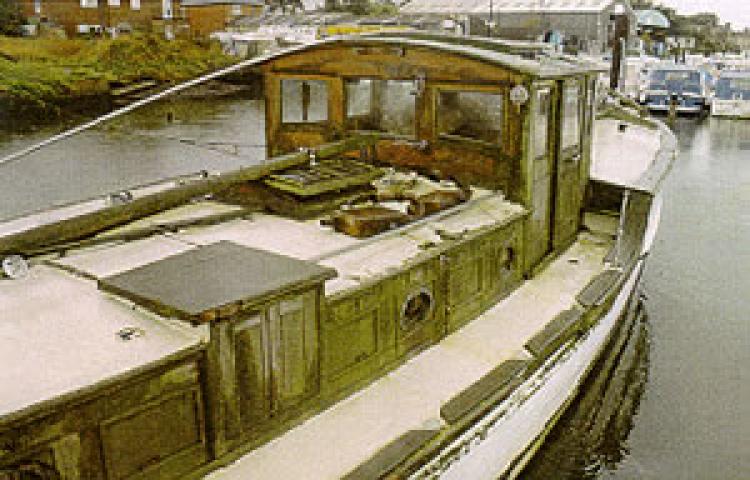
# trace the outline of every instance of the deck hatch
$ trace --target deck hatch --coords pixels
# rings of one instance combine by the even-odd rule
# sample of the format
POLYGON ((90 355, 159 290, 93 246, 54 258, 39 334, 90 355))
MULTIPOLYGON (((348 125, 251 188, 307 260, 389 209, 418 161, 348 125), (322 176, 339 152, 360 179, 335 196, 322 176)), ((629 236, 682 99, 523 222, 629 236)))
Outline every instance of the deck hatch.
POLYGON ((200 247, 100 280, 98 288, 124 297, 163 315, 174 316, 196 323, 234 314, 238 310, 253 307, 272 297, 319 283, 336 276, 335 270, 304 261, 240 245, 227 241, 200 247))

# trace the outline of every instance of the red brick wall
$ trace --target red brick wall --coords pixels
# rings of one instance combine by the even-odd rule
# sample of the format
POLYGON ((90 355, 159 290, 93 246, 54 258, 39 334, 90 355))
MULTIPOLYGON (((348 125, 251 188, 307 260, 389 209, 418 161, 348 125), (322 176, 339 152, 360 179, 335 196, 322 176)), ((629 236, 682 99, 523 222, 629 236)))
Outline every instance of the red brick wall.
MULTIPOLYGON (((208 5, 204 6, 200 6, 182 7, 187 21, 190 26, 191 35, 195 36, 206 37, 214 32, 224 30, 227 25, 234 16, 232 6, 228 5, 208 5)), ((262 7, 258 6, 242 5, 240 14, 248 16, 258 16, 262 11, 262 7)))
MULTIPOLYGON (((162 0, 141 0, 140 10, 130 10, 130 0, 120 0, 120 6, 110 6, 107 0, 99 0, 98 8, 82 8, 79 0, 42 0, 41 16, 46 19, 62 26, 69 37, 77 34, 77 28, 78 24, 99 25, 106 27, 111 27, 123 22, 128 22, 134 29, 149 30, 151 26, 151 19, 162 17, 162 0)), ((24 0, 24 8, 30 8, 33 13, 33 0, 24 0)))

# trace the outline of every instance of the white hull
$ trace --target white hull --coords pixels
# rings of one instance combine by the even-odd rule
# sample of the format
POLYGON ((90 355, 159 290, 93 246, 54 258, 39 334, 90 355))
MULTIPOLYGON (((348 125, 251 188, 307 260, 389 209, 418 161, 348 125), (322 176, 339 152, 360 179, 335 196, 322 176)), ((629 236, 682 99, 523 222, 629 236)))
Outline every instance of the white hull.
POLYGON ((711 115, 713 116, 739 118, 750 118, 750 100, 724 100, 714 99, 714 100, 711 106, 711 115))
POLYGON ((571 347, 567 343, 534 375, 525 382, 505 401, 499 405, 446 448, 440 454, 411 477, 416 478, 475 479, 515 478, 543 442, 544 438, 576 395, 586 376, 606 346, 618 321, 627 310, 631 296, 635 293, 643 266, 643 260, 639 260, 615 300, 611 308, 594 327, 571 347))

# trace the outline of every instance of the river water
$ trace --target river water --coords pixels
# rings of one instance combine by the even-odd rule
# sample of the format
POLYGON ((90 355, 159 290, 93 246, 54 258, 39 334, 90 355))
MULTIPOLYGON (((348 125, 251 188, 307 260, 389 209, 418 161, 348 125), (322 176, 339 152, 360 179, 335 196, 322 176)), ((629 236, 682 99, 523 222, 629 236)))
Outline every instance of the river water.
POLYGON ((681 150, 673 170, 664 187, 664 205, 660 230, 643 279, 648 332, 642 354, 638 357, 629 378, 629 387, 603 438, 593 437, 586 420, 589 404, 574 403, 526 471, 523 480, 562 479, 698 479, 745 480, 750 478, 750 257, 750 121, 709 118, 705 119, 680 118, 675 127, 681 150))
MULTIPOLYGON (((52 146, 0 164, 0 220, 26 214, 56 205, 62 205, 154 182, 165 178, 194 174, 201 171, 220 172, 260 163, 266 158, 263 101, 252 98, 248 93, 222 97, 194 98, 189 90, 183 96, 171 97, 151 104, 56 143, 52 146)), ((57 133, 60 127, 56 125, 28 134, 0 133, 0 158, 33 145, 57 133)))
MULTIPOLYGON (((641 335, 630 351, 627 370, 618 374, 625 379, 609 422, 593 435, 589 408, 607 395, 595 373, 522 477, 526 480, 557 479, 750 479, 750 304, 750 121, 680 118, 676 126, 681 153, 665 185, 662 225, 643 279, 647 320, 640 325, 641 335)), ((54 147, 0 165, 0 220, 46 208, 200 170, 223 171, 261 162, 265 159, 263 103, 250 97, 175 100, 153 104, 123 119, 105 124, 74 138, 61 141, 54 147)), ((0 136, 0 157, 57 133, 52 128, 21 136, 0 136)))

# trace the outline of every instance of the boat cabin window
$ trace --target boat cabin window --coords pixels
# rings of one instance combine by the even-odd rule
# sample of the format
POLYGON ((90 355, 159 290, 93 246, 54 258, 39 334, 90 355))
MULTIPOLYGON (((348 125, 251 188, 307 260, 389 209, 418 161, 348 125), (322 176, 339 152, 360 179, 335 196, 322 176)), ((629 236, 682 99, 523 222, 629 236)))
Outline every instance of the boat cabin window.
POLYGON ((350 128, 358 130, 373 130, 414 137, 416 133, 415 124, 415 118, 417 86, 415 81, 407 80, 390 80, 368 79, 359 78, 346 80, 346 103, 347 123, 350 128))
POLYGON ((701 75, 699 71, 685 70, 654 70, 651 75, 649 81, 649 89, 654 90, 667 90, 671 92, 685 92, 700 93, 701 87, 701 75))
POLYGON ((727 77, 721 78, 717 81, 716 88, 716 98, 724 100, 741 99, 750 100, 750 76, 746 77, 730 78, 727 77))
POLYGON ((321 80, 284 79, 281 83, 282 113, 282 123, 314 123, 323 122, 328 119, 328 86, 326 82, 321 80))
POLYGON ((566 86, 563 92, 562 144, 563 150, 578 146, 580 141, 580 96, 578 84, 572 84, 566 86))
POLYGON ((438 133, 443 136, 460 137, 482 141, 494 145, 500 145, 503 122, 503 96, 499 93, 468 91, 440 90, 438 96, 437 113, 438 133))
POLYGON ((549 122, 550 100, 550 89, 544 89, 536 92, 536 97, 534 109, 533 126, 533 137, 532 152, 533 158, 537 158, 545 156, 547 152, 548 130, 549 122))

